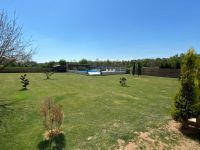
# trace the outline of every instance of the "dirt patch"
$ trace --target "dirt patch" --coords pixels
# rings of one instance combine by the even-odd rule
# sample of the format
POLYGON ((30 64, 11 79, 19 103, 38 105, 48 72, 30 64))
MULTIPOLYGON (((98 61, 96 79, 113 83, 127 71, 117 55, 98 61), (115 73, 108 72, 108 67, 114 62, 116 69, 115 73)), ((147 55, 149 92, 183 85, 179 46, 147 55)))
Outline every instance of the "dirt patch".
MULTIPOLYGON (((147 150, 153 150, 157 149, 162 150, 168 149, 177 150, 199 150, 200 148, 200 142, 189 138, 183 134, 182 129, 182 125, 179 123, 172 120, 171 120, 167 123, 168 124, 155 129, 152 129, 148 132, 134 132, 135 135, 137 135, 134 139, 128 142, 128 144, 123 140, 122 139, 118 139, 117 142, 117 150, 138 150, 142 149, 147 150)), ((192 128, 192 131, 199 134, 198 129, 196 129, 192 128)), ((190 128, 185 131, 189 130, 191 131, 190 126, 190 128)))
POLYGON ((153 143, 156 141, 149 137, 150 133, 146 132, 140 132, 139 137, 138 135, 139 138, 144 140, 148 142, 153 144, 153 143))
POLYGON ((117 150, 123 150, 124 148, 125 141, 121 139, 118 139, 117 141, 118 147, 117 145, 117 150))
POLYGON ((173 132, 180 133, 181 125, 181 124, 173 120, 171 120, 171 122, 170 120, 166 126, 166 129, 171 132, 173 132))
POLYGON ((117 150, 135 150, 139 147, 133 142, 129 142, 126 146, 125 144, 125 141, 121 139, 119 139, 117 140, 118 146, 117 150))
POLYGON ((125 146, 124 150, 135 150, 139 147, 133 142, 130 142, 125 146))

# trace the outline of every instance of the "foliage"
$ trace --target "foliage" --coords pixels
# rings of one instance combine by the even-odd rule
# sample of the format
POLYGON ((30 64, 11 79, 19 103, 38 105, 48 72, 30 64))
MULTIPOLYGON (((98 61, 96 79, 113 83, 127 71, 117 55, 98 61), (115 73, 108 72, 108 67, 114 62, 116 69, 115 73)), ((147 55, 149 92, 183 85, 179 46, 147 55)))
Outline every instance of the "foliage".
POLYGON ((81 59, 79 62, 79 64, 89 64, 87 59, 81 59))
POLYGON ((174 99, 174 106, 172 110, 172 118, 176 120, 184 123, 190 118, 195 116, 197 110, 194 107, 197 95, 196 94, 196 86, 195 82, 196 72, 195 68, 196 64, 196 55, 194 50, 192 49, 190 49, 185 56, 183 60, 183 62, 181 66, 181 76, 180 78, 181 86, 178 93, 176 95, 174 99))
POLYGON ((133 72, 131 72, 134 77, 135 74, 135 68, 136 70, 135 66, 135 62, 133 62, 132 71, 133 72))
POLYGON ((120 82, 119 80, 120 85, 124 87, 125 85, 126 87, 126 82, 128 80, 124 77, 120 78, 120 82))
POLYGON ((59 62, 59 65, 64 66, 66 66, 67 62, 66 61, 61 59, 59 62))
POLYGON ((33 51, 32 48, 30 48, 31 42, 32 41, 24 41, 22 30, 22 27, 17 25, 16 19, 15 15, 13 19, 9 19, 7 13, 3 11, 0 10, 0 69, 2 69, 11 63, 15 62, 16 61, 23 61, 30 60, 32 55, 33 55, 33 51), (30 49, 29 51, 27 51, 29 47, 30 49))
POLYGON ((200 56, 198 56, 197 59, 197 70, 196 74, 197 80, 196 79, 197 83, 197 95, 196 108, 194 109, 199 110, 197 113, 197 115, 200 115, 200 56))
POLYGON ((26 78, 27 74, 23 74, 25 75, 21 75, 20 79, 22 84, 23 89, 26 90, 28 85, 29 85, 29 80, 26 78))
POLYGON ((55 61, 51 61, 47 63, 47 67, 48 67, 52 68, 55 64, 56 66, 56 62, 55 61))
POLYGON ((0 70, 0 73, 35 73, 39 72, 43 73, 44 72, 52 70, 49 68, 35 67, 6 67, 2 70, 0 70))
POLYGON ((142 67, 140 62, 138 62, 137 65, 137 73, 139 77, 141 75, 142 67))
MULTIPOLYGON (((83 59, 78 62, 77 62, 74 60, 70 62, 66 62, 66 63, 73 64, 90 64, 90 65, 98 67, 105 66, 120 68, 132 68, 135 62, 139 62, 141 63, 141 67, 155 67, 173 69, 180 69, 180 65, 184 56, 184 54, 179 54, 181 55, 176 55, 168 58, 164 58, 148 59, 130 60, 115 61, 107 60, 104 61, 97 59, 95 61, 91 61, 86 59, 83 59)), ((16 67, 32 66, 46 68, 51 68, 57 64, 59 64, 59 62, 52 61, 44 63, 39 63, 26 61, 24 62, 14 62, 9 65, 11 68, 11 66, 16 67)), ((136 71, 137 73, 137 68, 136 71)))
POLYGON ((54 101, 53 101, 51 97, 49 97, 45 99, 41 107, 41 114, 43 118, 43 124, 46 129, 46 130, 50 130, 57 129, 59 130, 63 122, 64 116, 62 109, 62 106, 60 105, 56 105, 54 101))
POLYGON ((61 126, 63 122, 64 118, 64 114, 62 110, 62 106, 60 105, 56 105, 54 101, 53 101, 51 97, 49 97, 45 99, 41 107, 41 115, 43 119, 43 124, 46 130, 46 131, 44 134, 44 141, 40 142, 38 146, 39 149, 44 146, 44 147, 49 148, 53 150, 55 147, 59 148, 57 147, 63 148, 65 145, 64 133, 65 132, 61 131, 61 126))
POLYGON ((200 91, 200 56, 198 56, 197 59, 197 74, 196 77, 197 75, 197 80, 199 89, 200 91))
POLYGON ((54 73, 55 72, 51 72, 47 71, 43 73, 46 75, 46 79, 50 79, 50 78, 54 73))

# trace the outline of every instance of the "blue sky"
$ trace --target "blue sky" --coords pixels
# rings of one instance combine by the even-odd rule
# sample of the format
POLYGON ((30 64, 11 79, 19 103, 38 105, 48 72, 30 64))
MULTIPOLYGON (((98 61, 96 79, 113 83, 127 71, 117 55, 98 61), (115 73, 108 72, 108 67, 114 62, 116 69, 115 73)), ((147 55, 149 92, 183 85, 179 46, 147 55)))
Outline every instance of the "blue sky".
POLYGON ((0 0, 0 8, 6 11, 11 17, 14 11, 16 11, 18 19, 18 23, 23 25, 23 31, 26 38, 32 37, 34 41, 33 46, 37 47, 37 52, 32 59, 39 62, 64 59, 69 61, 74 60, 79 60, 82 58, 93 60, 99 59, 104 60, 109 59, 114 60, 165 57, 167 57, 184 52, 189 48, 195 48, 198 53, 200 53, 200 0, 113 0, 30 0, 0 0))

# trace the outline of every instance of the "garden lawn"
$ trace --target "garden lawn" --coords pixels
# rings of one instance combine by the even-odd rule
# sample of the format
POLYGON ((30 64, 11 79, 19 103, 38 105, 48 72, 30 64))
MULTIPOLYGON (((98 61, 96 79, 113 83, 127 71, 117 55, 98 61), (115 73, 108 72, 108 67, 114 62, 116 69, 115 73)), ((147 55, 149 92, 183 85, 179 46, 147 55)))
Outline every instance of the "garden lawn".
POLYGON ((21 84, 19 78, 21 74, 0 74, 0 149, 7 150, 28 150, 37 149, 37 145, 43 138, 44 130, 39 112, 41 103, 47 97, 53 97, 56 103, 63 105, 64 115, 64 124, 62 125, 66 138, 66 148, 71 150, 76 149, 112 149, 116 148, 117 140, 122 139, 127 142, 135 137, 134 132, 143 132, 152 128, 156 128, 165 123, 171 118, 170 111, 172 100, 178 88, 178 80, 171 78, 150 77, 148 76, 134 77, 130 75, 93 76, 88 76, 63 73, 55 73, 50 80, 45 80, 45 75, 38 73, 26 74, 31 83, 26 92, 21 90, 21 84), (123 76, 127 78, 127 87, 121 87, 118 80, 123 76))

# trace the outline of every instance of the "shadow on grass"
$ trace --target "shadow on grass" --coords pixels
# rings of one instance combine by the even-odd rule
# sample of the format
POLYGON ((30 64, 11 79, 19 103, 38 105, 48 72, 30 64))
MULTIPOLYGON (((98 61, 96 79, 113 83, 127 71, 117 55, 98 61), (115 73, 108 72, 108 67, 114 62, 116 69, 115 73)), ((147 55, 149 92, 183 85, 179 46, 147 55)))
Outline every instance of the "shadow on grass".
POLYGON ((45 78, 45 79, 42 80, 57 80, 57 78, 48 78, 50 79, 45 78))
POLYGON ((123 85, 125 86, 120 86, 126 88, 127 87, 131 87, 128 85, 123 85))
POLYGON ((10 114, 14 112, 15 108, 13 105, 14 105, 18 102, 14 101, 12 101, 0 100, 0 126, 3 122, 4 118, 5 118, 10 114))
POLYGON ((0 117, 1 115, 1 110, 4 114, 6 111, 10 111, 14 110, 13 105, 17 103, 17 101, 12 101, 0 100, 0 117))
POLYGON ((66 139, 64 134, 62 133, 59 134, 50 140, 44 140, 40 142, 37 146, 38 150, 63 150, 66 146, 66 139))
POLYGON ((18 91, 27 91, 30 90, 26 88, 26 89, 23 88, 18 91))
POLYGON ((182 126, 180 129, 181 133, 187 137, 188 137, 199 142, 200 144, 200 129, 196 127, 192 126, 188 125, 190 126, 184 127, 186 126, 182 126))

